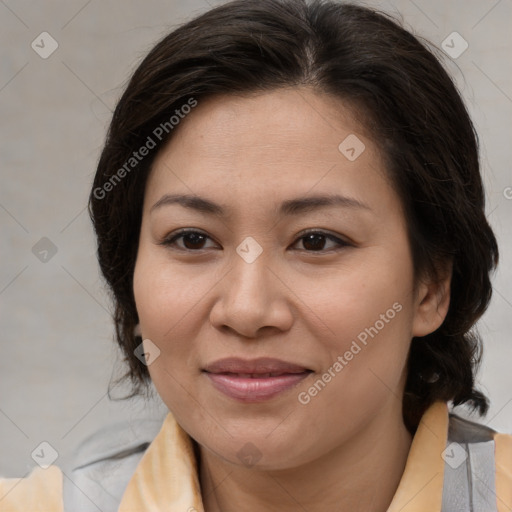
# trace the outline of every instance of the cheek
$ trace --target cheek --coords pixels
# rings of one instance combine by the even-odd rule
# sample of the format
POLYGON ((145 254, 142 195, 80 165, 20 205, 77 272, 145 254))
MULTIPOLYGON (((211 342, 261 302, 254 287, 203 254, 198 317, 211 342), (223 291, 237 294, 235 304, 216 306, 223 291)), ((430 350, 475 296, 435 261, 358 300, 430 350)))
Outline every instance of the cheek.
POLYGON ((308 316, 312 319, 316 316, 315 324, 322 328, 325 335, 324 341, 338 350, 348 349, 352 340, 358 339, 363 343, 374 335, 390 341, 408 340, 411 329, 413 312, 412 293, 412 267, 408 259, 406 250, 391 252, 382 250, 373 252, 354 254, 354 258, 347 262, 341 270, 333 268, 316 280, 313 287, 309 276, 297 276, 294 280, 294 288, 303 299, 309 310, 308 316))
POLYGON ((165 256, 141 245, 134 273, 134 296, 143 338, 152 340, 161 352, 148 368, 151 378, 162 398, 169 408, 176 410, 189 406, 189 395, 184 391, 183 384, 188 389, 192 371, 197 372, 198 364, 197 360, 199 352, 197 345, 202 325, 198 318, 204 308, 202 301, 216 280, 212 272, 199 272, 186 266, 171 265, 165 256))
POLYGON ((411 321, 412 309, 406 292, 382 288, 378 294, 377 287, 367 287, 351 294, 349 299, 340 299, 339 305, 324 309, 324 318, 334 332, 330 336, 317 339, 317 347, 323 347, 319 351, 328 355, 315 380, 309 382, 298 390, 298 399, 306 422, 313 418, 321 431, 318 437, 328 439, 356 431, 363 424, 401 397, 405 379, 407 358, 411 336, 411 321))
MULTIPOLYGON (((322 371, 328 373, 325 377, 329 382, 324 393, 321 383, 317 387, 323 391, 324 399, 316 400, 319 415, 323 413, 320 403, 347 403, 343 410, 350 410, 352 405, 357 408, 364 402, 368 407, 391 393, 400 394, 412 332, 412 325, 414 313, 411 290, 412 284, 412 267, 404 248, 403 259, 399 250, 387 256, 384 252, 366 260, 364 268, 347 266, 343 272, 332 272, 330 279, 323 279, 309 293, 305 301, 319 319, 314 323, 325 326, 323 330, 327 335, 316 337, 316 342, 327 356, 323 361, 322 371)), ((306 290, 305 281, 302 285, 306 290)))
POLYGON ((182 323, 187 321, 187 317, 201 301, 211 287, 210 280, 211 273, 205 272, 199 272, 184 265, 170 264, 165 255, 142 246, 139 253, 134 273, 134 293, 137 310, 142 329, 143 335, 148 337, 152 336, 160 340, 172 335, 173 331, 182 323))

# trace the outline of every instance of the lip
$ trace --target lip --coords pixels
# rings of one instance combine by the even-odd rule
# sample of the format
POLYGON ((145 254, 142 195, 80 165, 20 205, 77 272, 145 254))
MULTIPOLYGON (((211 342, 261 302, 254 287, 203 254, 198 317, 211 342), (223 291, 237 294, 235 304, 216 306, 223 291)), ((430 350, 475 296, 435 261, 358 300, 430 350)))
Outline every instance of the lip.
POLYGON ((295 386, 310 374, 312 370, 300 365, 272 358, 261 358, 250 360, 245 360, 238 358, 226 358, 214 362, 206 366, 203 371, 215 388, 227 396, 242 402, 261 402, 266 401, 295 386))
POLYGON ((274 358, 262 357, 255 359, 248 360, 232 357, 218 360, 205 366, 204 371, 215 374, 224 373, 249 374, 284 373, 301 373, 310 370, 303 366, 274 358))

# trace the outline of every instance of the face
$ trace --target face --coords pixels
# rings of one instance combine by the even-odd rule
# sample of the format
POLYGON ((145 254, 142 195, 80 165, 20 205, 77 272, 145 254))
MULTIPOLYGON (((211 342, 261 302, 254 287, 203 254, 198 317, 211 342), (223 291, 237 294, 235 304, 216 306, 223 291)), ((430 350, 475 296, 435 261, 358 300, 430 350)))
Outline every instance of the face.
POLYGON ((423 311, 428 289, 413 292, 413 268, 401 203, 390 183, 377 145, 368 137, 352 111, 339 100, 307 89, 285 89, 249 97, 222 96, 202 101, 180 124, 171 141, 158 155, 147 182, 134 283, 135 300, 146 351, 156 355, 148 368, 156 389, 181 426, 207 451, 235 464, 243 464, 246 456, 257 457, 264 468, 284 468, 305 463, 346 445, 367 426, 400 415, 407 355, 411 338, 429 328, 423 311))

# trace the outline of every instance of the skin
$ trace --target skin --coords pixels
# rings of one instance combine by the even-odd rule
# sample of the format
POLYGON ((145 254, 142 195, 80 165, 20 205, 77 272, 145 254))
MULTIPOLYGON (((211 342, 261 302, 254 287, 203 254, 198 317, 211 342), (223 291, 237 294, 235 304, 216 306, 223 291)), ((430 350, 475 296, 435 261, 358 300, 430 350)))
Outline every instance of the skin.
POLYGON ((411 338, 428 334, 442 325, 449 303, 449 274, 438 284, 425 280, 415 281, 402 205, 386 174, 381 153, 349 106, 337 99, 308 88, 291 88, 244 96, 221 96, 203 100, 180 124, 172 138, 156 159, 146 187, 138 256, 134 276, 134 293, 143 337, 158 346, 161 353, 148 368, 158 393, 185 431, 199 444, 201 488, 206 511, 384 511, 389 505, 402 475, 412 439, 401 418, 407 356, 411 338), (314 371, 300 384, 263 403, 240 403, 216 390, 201 369, 208 363, 231 355, 247 359, 268 356, 299 364, 314 371), (306 391, 349 349, 359 333, 370 327, 397 302, 402 308, 307 404, 299 403, 298 394, 306 391), (285 199, 334 193, 358 200, 366 207, 330 206, 280 218, 277 208, 285 199), (166 194, 195 194, 222 205, 231 213, 221 218, 173 204, 153 207, 166 194), (337 147, 349 134, 356 134, 366 149, 352 162, 337 147), (252 264, 241 258, 235 249, 250 235, 264 250, 252 264), (345 242, 344 246, 320 235, 319 250, 313 250, 300 232, 306 229, 320 230, 345 242), (198 243, 186 237, 164 245, 179 228, 194 228, 207 236, 198 243), (248 464, 238 455, 249 442, 255 447, 256 464, 248 464))

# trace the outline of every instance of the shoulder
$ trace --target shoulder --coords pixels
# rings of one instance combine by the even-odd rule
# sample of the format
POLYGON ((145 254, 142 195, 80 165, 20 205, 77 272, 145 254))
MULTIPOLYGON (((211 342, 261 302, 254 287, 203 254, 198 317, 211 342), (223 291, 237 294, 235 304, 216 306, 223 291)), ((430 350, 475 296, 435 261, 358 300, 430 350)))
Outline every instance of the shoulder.
POLYGON ((20 478, 0 478, 0 512, 25 512, 29 510, 50 510, 54 512, 85 512, 102 510, 102 512, 117 511, 127 485, 145 451, 158 433, 166 416, 166 412, 156 417, 150 417, 112 423, 97 430, 79 444, 72 456, 61 466, 51 466, 45 469, 36 466, 27 476, 20 478))
POLYGON ((512 508, 512 435, 500 433, 485 425, 467 419, 454 414, 450 414, 446 448, 442 455, 445 462, 444 477, 443 510, 483 510, 495 512, 497 508, 497 498, 508 506, 512 508))
POLYGON ((452 413, 449 416, 449 424, 447 441, 447 445, 454 444, 460 444, 467 450, 476 453, 479 449, 482 454, 485 446, 492 451, 493 457, 499 454, 510 458, 510 465, 512 469, 512 434, 499 432, 486 425, 472 421, 452 413))
POLYGON ((53 512, 60 512, 63 510, 62 495, 62 471, 56 466, 51 466, 45 469, 38 467, 33 468, 27 476, 20 478, 6 478, 0 477, 0 512, 25 512, 29 510, 50 510, 53 512))
POLYGON ((102 512, 117 511, 124 492, 129 481, 146 450, 159 431, 165 418, 165 415, 155 418, 143 418, 129 421, 117 422, 103 427, 84 440, 77 448, 73 458, 62 468, 63 476, 63 489, 64 511, 70 510, 84 512, 102 510, 102 512))

